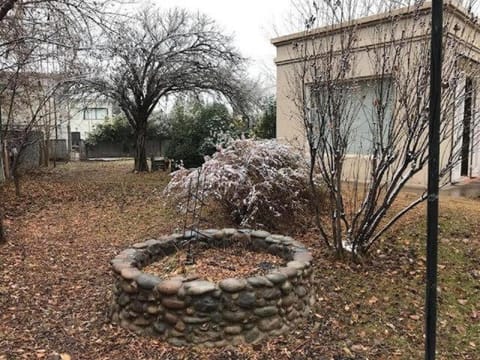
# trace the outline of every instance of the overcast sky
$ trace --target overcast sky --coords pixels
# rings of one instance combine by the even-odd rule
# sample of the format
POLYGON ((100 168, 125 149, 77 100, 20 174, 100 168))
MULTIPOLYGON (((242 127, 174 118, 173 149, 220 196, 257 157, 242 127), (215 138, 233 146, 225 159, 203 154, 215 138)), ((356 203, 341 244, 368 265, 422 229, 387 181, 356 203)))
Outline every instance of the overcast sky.
POLYGON ((291 9, 291 0, 242 0, 238 1, 228 0, 151 0, 146 2, 163 8, 180 7, 204 13, 215 19, 220 26, 224 29, 226 34, 230 34, 234 36, 235 44, 243 56, 250 58, 252 62, 251 71, 254 76, 260 75, 267 76, 267 70, 273 73, 275 68, 273 61, 275 54, 275 48, 271 45, 270 40, 276 34, 274 29, 281 26, 291 9))

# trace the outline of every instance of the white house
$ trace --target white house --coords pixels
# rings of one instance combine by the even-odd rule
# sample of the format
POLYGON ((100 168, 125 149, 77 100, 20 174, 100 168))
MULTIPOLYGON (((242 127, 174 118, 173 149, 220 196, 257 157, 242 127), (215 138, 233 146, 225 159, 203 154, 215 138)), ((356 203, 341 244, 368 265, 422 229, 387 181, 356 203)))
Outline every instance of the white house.
POLYGON ((87 99, 76 101, 72 101, 67 104, 62 112, 58 139, 66 140, 69 151, 78 152, 82 142, 87 139, 89 134, 94 131, 95 127, 117 114, 113 102, 104 98, 98 97, 91 100, 87 99))

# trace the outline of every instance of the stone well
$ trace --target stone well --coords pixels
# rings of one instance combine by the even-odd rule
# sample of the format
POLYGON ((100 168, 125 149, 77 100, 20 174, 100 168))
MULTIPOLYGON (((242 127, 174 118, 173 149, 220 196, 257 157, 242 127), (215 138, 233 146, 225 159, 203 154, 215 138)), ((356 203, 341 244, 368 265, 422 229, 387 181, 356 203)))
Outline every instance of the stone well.
POLYGON ((161 338, 176 346, 191 345, 200 345, 209 347, 245 343, 257 343, 265 338, 282 334, 292 329, 306 317, 314 301, 313 291, 312 256, 304 245, 290 237, 272 234, 262 231, 225 229, 201 231, 195 241, 200 241, 212 247, 225 247, 234 242, 242 242, 249 251, 267 252, 280 257, 285 261, 283 266, 275 269, 263 276, 225 279, 217 283, 178 277, 166 279, 142 272, 142 268, 164 257, 174 253, 193 239, 193 234, 165 236, 158 240, 148 240, 123 251, 111 261, 115 275, 114 298, 112 306, 112 321, 137 333, 161 338))

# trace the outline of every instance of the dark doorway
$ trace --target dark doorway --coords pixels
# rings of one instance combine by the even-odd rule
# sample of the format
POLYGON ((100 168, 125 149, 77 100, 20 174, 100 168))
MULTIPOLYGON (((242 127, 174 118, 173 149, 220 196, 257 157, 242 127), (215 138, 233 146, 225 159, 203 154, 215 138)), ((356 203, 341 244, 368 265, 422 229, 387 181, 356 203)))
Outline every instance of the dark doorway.
POLYGON ((470 141, 471 127, 472 113, 473 91, 473 84, 471 78, 466 78, 465 89, 464 113, 463 122, 462 146, 461 151, 461 176, 469 176, 470 158, 470 141))
POLYGON ((72 147, 74 148, 78 148, 80 145, 81 140, 80 133, 81 132, 72 132, 71 135, 72 147))

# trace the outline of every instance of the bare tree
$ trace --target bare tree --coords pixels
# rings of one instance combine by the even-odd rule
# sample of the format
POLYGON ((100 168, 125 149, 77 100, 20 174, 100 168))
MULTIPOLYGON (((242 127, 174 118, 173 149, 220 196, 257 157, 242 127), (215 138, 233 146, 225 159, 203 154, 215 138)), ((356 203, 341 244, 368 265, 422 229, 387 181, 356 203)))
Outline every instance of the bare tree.
MULTIPOLYGON (((352 0, 337 6, 329 1, 316 2, 303 8, 309 10, 303 34, 291 43, 291 56, 296 60, 289 78, 290 100, 296 108, 294 118, 302 125, 310 156, 310 181, 313 194, 317 191, 316 174, 320 176, 329 196, 328 221, 323 220, 318 203, 316 209, 316 221, 322 240, 342 258, 347 250, 356 260, 366 255, 374 243, 407 212, 426 199, 426 192, 407 206, 395 213, 392 206, 405 185, 424 169, 428 160, 429 68, 429 6, 418 3, 405 9, 389 9, 377 26, 361 27, 356 19, 365 8, 365 2, 352 0), (374 39, 370 44, 361 43, 365 38, 374 39), (317 31, 318 24, 328 27, 317 31)), ((441 175, 446 183, 451 170, 459 164, 462 152, 462 122, 455 121, 456 112, 469 101, 472 102, 472 88, 468 80, 477 77, 479 69, 475 64, 480 54, 474 52, 473 42, 479 40, 480 32, 473 18, 464 13, 457 17, 447 5, 446 14, 443 73, 444 77, 441 138, 442 144, 441 175)), ((475 113, 470 105, 470 130, 473 126, 475 113)))
POLYGON ((79 51, 89 47, 99 29, 105 29, 113 21, 114 5, 122 2, 122 0, 14 0, 12 1, 0 1, 0 71, 3 84, 11 84, 12 80, 16 78, 17 70, 20 66, 27 71, 41 73, 65 73, 70 71, 79 51))
POLYGON ((134 130, 136 140, 135 171, 148 171, 145 149, 145 141, 149 117, 161 99, 182 92, 213 92, 220 94, 233 101, 242 94, 240 83, 243 60, 232 46, 230 38, 222 34, 214 21, 203 15, 179 9, 175 9, 164 12, 150 9, 139 12, 132 18, 118 24, 114 31, 108 33, 104 43, 99 46, 95 55, 99 62, 93 60, 93 56, 89 57, 92 71, 83 83, 92 90, 108 97, 117 102, 134 130))
MULTIPOLYGON (((23 73, 22 71, 8 92, 4 93, 4 98, 8 98, 9 105, 6 114, 6 121, 4 135, 4 142, 6 142, 9 156, 9 173, 14 181, 16 195, 20 197, 20 181, 21 175, 20 168, 24 160, 25 153, 28 148, 33 148, 35 144, 39 150, 43 147, 48 147, 48 137, 45 138, 44 132, 46 128, 51 126, 50 121, 54 115, 55 108, 51 106, 52 100, 58 96, 59 92, 64 90, 64 86, 68 83, 68 79, 62 76, 52 76, 52 74, 34 73, 23 73)), ((45 157, 49 154, 44 149, 45 157)))
MULTIPOLYGON (((109 22, 110 11, 108 6, 117 1, 103 0, 98 1, 88 0, 12 0, 14 1, 0 1, 0 108, 0 159, 1 172, 3 176, 4 165, 9 167, 14 179, 17 195, 20 195, 20 184, 19 161, 24 151, 34 140, 31 135, 43 123, 50 128, 52 124, 51 118, 55 119, 57 102, 57 97, 64 84, 70 84, 79 72, 77 57, 78 51, 89 46, 97 28, 106 26, 109 22), (10 147, 9 153, 5 153, 7 136, 10 147)), ((0 240, 3 235, 3 209, 0 209, 0 240)), ((0 175, 0 186, 3 180, 0 175)), ((5 202, 0 202, 1 208, 5 202)))
MULTIPOLYGON (((76 29, 80 26, 83 26, 82 22, 77 21, 81 19, 90 20, 101 23, 102 19, 108 9, 115 4, 119 3, 119 0, 2 0, 0 3, 0 23, 14 12, 37 12, 37 14, 46 13, 52 15, 57 15, 63 19, 63 21, 68 23, 76 29)), ((30 34, 30 36, 35 36, 35 34, 30 34)))
MULTIPOLYGON (((1 37, 0 53, 1 79, 4 86, 0 89, 1 101, 5 116, 0 131, 0 141, 2 145, 2 151, 6 150, 5 141, 9 143, 7 166, 14 180, 17 195, 20 195, 19 167, 23 152, 34 142, 41 142, 43 149, 48 149, 50 128, 52 128, 55 108, 52 104, 58 91, 67 81, 71 81, 78 72, 76 50, 89 41, 73 33, 69 27, 72 22, 71 17, 78 14, 66 14, 59 8, 55 10, 41 5, 53 5, 41 2, 36 8, 27 2, 19 2, 12 14, 3 18, 3 25, 0 32, 1 37), (33 132, 40 129, 46 137, 44 144, 39 138, 33 139, 33 132)), ((48 165, 48 150, 44 150, 45 159, 48 165)), ((78 27, 84 27, 83 21, 78 27)), ((86 19, 74 19, 78 21, 86 19)))

